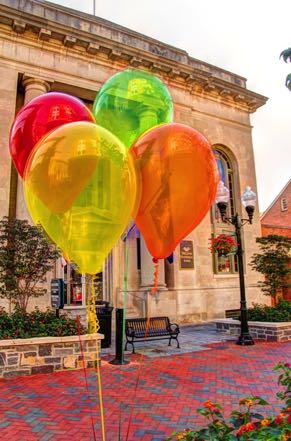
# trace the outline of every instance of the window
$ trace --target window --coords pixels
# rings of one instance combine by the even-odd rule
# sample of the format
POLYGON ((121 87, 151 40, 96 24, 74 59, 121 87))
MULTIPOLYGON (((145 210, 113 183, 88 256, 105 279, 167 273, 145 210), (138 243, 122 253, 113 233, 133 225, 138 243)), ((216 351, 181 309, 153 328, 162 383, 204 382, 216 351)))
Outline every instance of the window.
POLYGON ((64 279, 65 285, 64 289, 65 293, 65 305, 80 306, 85 305, 85 291, 83 276, 77 272, 72 264, 67 264, 64 268, 64 279))
MULTIPOLYGON (((214 151, 220 176, 220 179, 224 182, 225 186, 229 189, 229 194, 230 198, 229 203, 227 216, 233 216, 235 213, 235 203, 234 180, 234 174, 232 165, 230 160, 226 154, 221 150, 215 147, 214 151)), ((217 212, 216 220, 219 217, 217 212)))
MULTIPOLYGON (((230 198, 227 210, 227 217, 235 216, 236 211, 236 205, 235 200, 236 196, 235 189, 235 181, 236 177, 232 161, 222 148, 219 146, 214 146, 214 151, 221 179, 229 190, 229 194, 230 198)), ((236 274, 238 271, 237 255, 235 254, 224 256, 218 256, 217 254, 213 254, 213 268, 215 274, 236 274)), ((223 233, 224 234, 234 235, 234 228, 232 225, 221 222, 219 211, 215 204, 214 204, 211 211, 212 227, 212 231, 213 237, 223 233)))
POLYGON ((288 202, 287 198, 281 198, 281 211, 288 211, 288 202))
MULTIPOLYGON (((79 274, 76 270, 74 264, 69 263, 64 266, 64 301, 65 305, 70 306, 86 306, 86 298, 91 285, 91 279, 88 278, 88 276, 79 274)), ((96 299, 102 299, 103 291, 103 272, 96 274, 94 280, 94 284, 96 296, 96 299)))

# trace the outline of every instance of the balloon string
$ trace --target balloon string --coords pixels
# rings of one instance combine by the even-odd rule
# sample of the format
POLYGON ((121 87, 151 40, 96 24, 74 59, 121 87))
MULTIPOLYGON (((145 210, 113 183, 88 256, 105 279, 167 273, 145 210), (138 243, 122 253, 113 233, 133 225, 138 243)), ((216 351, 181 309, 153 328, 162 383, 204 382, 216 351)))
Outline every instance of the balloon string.
POLYGON ((154 268, 154 275, 153 286, 151 290, 151 294, 154 295, 157 293, 158 287, 159 269, 159 263, 158 259, 153 258, 154 268))
POLYGON ((90 293, 88 297, 87 304, 87 312, 88 330, 89 334, 93 334, 97 333, 100 328, 99 322, 96 311, 96 296, 94 284, 94 276, 91 276, 90 293))
MULTIPOLYGON (((87 374, 85 359, 82 341, 81 338, 81 330, 80 317, 78 313, 76 316, 77 330, 79 339, 79 343, 81 355, 85 383, 87 392, 89 398, 89 390, 87 374)), ((94 424, 93 415, 91 414, 90 416, 92 429, 93 433, 94 441, 97 441, 94 424)), ((76 308, 77 303, 77 299, 73 291, 73 297, 74 305, 76 308)))
MULTIPOLYGON (((127 311, 128 290, 128 281, 129 261, 129 248, 128 243, 126 239, 128 237, 126 237, 124 241, 125 241, 124 254, 125 269, 124 274, 124 279, 123 281, 124 287, 123 306, 124 310, 122 326, 122 342, 124 342, 125 336, 126 313, 127 311)), ((122 359, 123 361, 124 353, 124 344, 122 344, 122 359)))
MULTIPOLYGON (((134 391, 133 402, 132 407, 130 413, 127 431, 126 437, 126 441, 128 441, 129 437, 132 420, 133 414, 133 410, 135 405, 137 392, 140 381, 142 370, 144 364, 145 350, 143 350, 141 355, 139 367, 135 386, 134 391)), ((149 301, 148 306, 148 315, 146 325, 145 338, 147 338, 149 330, 150 325, 151 311, 151 304, 149 301)))
POLYGON ((105 441, 105 424, 104 417, 103 400, 102 391, 101 372, 100 368, 101 362, 101 357, 99 357, 99 345, 97 345, 98 350, 97 351, 97 368, 98 388, 99 395, 100 413, 101 425, 102 437, 102 441, 105 441))
MULTIPOLYGON (((90 296, 88 299, 87 310, 88 324, 89 334, 97 333, 100 328, 100 326, 96 311, 96 294, 94 284, 94 275, 91 278, 91 289, 90 296)), ((100 411, 100 415, 102 436, 102 441, 105 441, 105 427, 104 416, 103 401, 102 390, 101 373, 100 369, 101 359, 99 350, 99 346, 97 343, 96 347, 97 351, 97 374, 98 390, 100 411)))
MULTIPOLYGON (((124 269, 123 288, 124 286, 123 293, 123 306, 124 310, 122 326, 122 360, 124 359, 124 343, 125 337, 126 315, 127 308, 128 292, 128 283, 129 261, 129 247, 128 243, 127 238, 132 228, 131 228, 127 234, 124 240, 124 269)), ((119 427, 118 440, 121 440, 121 419, 122 413, 121 406, 120 404, 119 413, 119 427)))
MULTIPOLYGON (((81 339, 80 318, 78 314, 76 318, 77 324, 78 334, 79 338, 79 342, 81 355, 83 368, 84 374, 85 383, 88 396, 89 398, 90 391, 89 393, 89 388, 87 375, 87 371, 86 367, 84 354, 82 341, 81 339)), ((91 423, 94 439, 94 441, 97 441, 94 424, 93 415, 91 413, 90 417, 91 419, 91 423)), ((98 362, 98 353, 97 355, 97 364, 98 362)))

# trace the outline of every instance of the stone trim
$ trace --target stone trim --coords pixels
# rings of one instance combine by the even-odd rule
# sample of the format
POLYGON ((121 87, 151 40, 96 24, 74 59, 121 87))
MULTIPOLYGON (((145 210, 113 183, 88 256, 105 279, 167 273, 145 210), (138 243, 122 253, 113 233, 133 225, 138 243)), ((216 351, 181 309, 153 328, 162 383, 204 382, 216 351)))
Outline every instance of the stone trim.
POLYGON ((86 334, 88 335, 63 337, 43 337, 27 339, 0 340, 0 378, 10 378, 18 376, 23 376, 41 373, 50 373, 56 371, 68 369, 77 369, 83 367, 83 360, 82 353, 83 351, 85 366, 88 368, 96 366, 96 363, 100 361, 100 352, 101 348, 100 341, 104 336, 100 334, 86 334), (82 343, 82 350, 80 344, 80 339, 82 343))
MULTIPOLYGON (((291 322, 283 322, 277 323, 248 321, 250 335, 255 339, 259 340, 283 342, 284 341, 291 341, 291 322)), ((236 336, 240 335, 240 321, 232 319, 218 319, 213 322, 216 323, 216 327, 218 332, 222 332, 236 336)))
POLYGON ((85 54, 98 58, 103 62, 107 59, 108 63, 112 66, 112 61, 121 63, 131 67, 140 67, 165 77, 170 81, 187 87, 195 95, 207 97, 213 100, 221 102, 229 106, 234 106, 248 112, 254 112, 259 107, 265 104, 268 99, 263 96, 247 90, 245 78, 191 57, 183 50, 176 48, 100 18, 59 6, 52 5, 35 0, 27 0, 19 4, 18 0, 0 0, 0 23, 11 28, 13 32, 22 34, 22 40, 27 33, 27 43, 31 44, 32 35, 41 44, 54 40, 63 45, 68 51, 72 50, 76 53, 85 54))

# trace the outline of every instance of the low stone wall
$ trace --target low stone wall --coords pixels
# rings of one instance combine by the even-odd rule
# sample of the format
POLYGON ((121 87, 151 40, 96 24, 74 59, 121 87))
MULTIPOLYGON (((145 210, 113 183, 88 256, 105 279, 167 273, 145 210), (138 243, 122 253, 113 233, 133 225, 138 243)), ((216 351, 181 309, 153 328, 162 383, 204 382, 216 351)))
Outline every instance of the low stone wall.
POLYGON ((84 354, 85 367, 94 367, 100 359, 100 342, 103 337, 101 334, 87 334, 89 335, 62 337, 45 337, 26 339, 4 340, 0 340, 0 378, 5 378, 30 375, 42 373, 49 373, 56 371, 67 369, 77 369, 83 367, 83 360, 82 353, 84 354))
MULTIPOLYGON (((248 321, 249 331, 252 337, 257 340, 274 341, 282 342, 287 341, 291 341, 291 322, 269 323, 271 322, 256 322, 248 321)), ((240 321, 232 319, 218 319, 215 320, 217 331, 227 333, 236 336, 240 335, 240 321)))

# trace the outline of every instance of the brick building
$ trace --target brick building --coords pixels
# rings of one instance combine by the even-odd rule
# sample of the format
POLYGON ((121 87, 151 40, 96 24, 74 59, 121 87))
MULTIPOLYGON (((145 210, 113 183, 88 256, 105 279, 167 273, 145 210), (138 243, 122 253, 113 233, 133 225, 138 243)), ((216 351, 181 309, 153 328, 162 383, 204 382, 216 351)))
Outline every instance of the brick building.
MULTIPOLYGON (((262 236, 274 235, 278 235, 285 236, 291 238, 291 178, 289 181, 275 199, 272 203, 266 210, 263 214, 261 218, 262 236)), ((285 286, 283 289, 283 297, 287 300, 291 300, 291 275, 285 280, 285 286)), ((288 265, 291 267, 291 260, 288 265)))
POLYGON ((262 232, 262 236, 266 236, 272 234, 280 235, 285 236, 291 238, 291 178, 282 190, 272 203, 266 210, 263 214, 261 218, 262 232))

